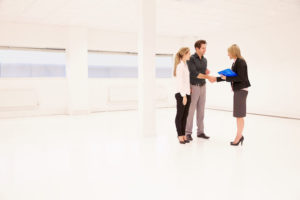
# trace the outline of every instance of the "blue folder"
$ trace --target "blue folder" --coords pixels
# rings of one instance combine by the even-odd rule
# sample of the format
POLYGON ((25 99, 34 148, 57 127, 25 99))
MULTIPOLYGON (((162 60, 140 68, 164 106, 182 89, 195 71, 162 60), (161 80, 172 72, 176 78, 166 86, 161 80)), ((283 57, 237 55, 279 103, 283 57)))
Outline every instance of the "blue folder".
POLYGON ((218 74, 223 75, 229 77, 234 77, 238 75, 233 71, 230 69, 226 69, 224 70, 223 70, 219 72, 218 73, 218 74))

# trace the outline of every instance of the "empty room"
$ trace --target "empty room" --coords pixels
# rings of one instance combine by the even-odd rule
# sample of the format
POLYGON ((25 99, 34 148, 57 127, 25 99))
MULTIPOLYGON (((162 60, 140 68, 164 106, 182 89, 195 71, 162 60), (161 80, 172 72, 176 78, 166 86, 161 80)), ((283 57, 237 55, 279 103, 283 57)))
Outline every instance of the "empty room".
POLYGON ((0 0, 0 200, 178 200, 182 199, 199 200, 300 200, 300 81, 300 0, 294 0, 57 0, 0 0))

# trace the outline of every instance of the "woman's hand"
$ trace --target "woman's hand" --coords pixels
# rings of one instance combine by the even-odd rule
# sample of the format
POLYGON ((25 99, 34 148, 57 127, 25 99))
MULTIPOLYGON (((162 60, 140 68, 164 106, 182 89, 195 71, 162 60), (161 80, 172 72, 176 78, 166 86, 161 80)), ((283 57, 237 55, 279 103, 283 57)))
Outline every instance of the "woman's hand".
POLYGON ((226 76, 221 75, 221 79, 226 80, 226 76))
POLYGON ((183 102, 182 102, 184 106, 187 104, 187 97, 185 95, 183 98, 183 102))

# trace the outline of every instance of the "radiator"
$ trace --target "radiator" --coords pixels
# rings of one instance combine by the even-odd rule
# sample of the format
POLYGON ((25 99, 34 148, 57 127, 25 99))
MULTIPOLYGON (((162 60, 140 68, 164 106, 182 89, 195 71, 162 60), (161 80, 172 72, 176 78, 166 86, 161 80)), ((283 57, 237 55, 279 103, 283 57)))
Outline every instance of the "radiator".
POLYGON ((12 89, 8 90, 0 90, 0 111, 20 110, 30 110, 37 109, 39 104, 38 101, 38 97, 35 91, 31 89, 16 89, 10 90, 12 89))

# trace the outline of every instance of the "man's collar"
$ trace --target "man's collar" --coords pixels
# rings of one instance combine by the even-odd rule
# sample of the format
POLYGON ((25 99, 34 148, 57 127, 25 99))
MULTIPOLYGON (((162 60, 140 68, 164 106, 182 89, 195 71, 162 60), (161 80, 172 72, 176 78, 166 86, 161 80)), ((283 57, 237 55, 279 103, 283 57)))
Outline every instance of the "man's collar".
POLYGON ((194 56, 197 58, 198 58, 201 60, 202 58, 203 60, 204 56, 202 55, 201 59, 200 58, 198 54, 195 52, 194 56))

